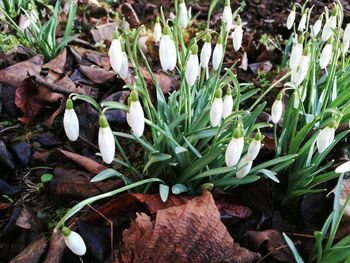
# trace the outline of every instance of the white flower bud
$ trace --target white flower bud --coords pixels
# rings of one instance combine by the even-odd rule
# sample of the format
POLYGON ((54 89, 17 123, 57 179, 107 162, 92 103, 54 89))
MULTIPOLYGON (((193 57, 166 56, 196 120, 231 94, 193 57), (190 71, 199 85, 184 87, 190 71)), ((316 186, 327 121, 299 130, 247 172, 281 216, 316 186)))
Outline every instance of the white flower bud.
POLYGON ((223 117, 224 119, 228 117, 232 112, 233 106, 233 100, 231 92, 231 89, 228 87, 225 95, 223 99, 223 117))
POLYGON ((344 31, 343 42, 350 42, 350 23, 348 24, 347 25, 344 31))
POLYGON ((188 14, 186 5, 184 1, 180 1, 179 8, 179 22, 180 26, 184 27, 185 28, 187 27, 188 23, 188 14))
POLYGON ((340 174, 341 173, 345 173, 350 172, 350 161, 348 161, 344 163, 339 166, 335 169, 335 172, 340 174))
POLYGON ((303 46, 302 39, 300 39, 300 43, 298 40, 298 43, 293 46, 290 57, 290 68, 291 70, 295 70, 298 66, 300 62, 303 52, 303 46))
POLYGON ((322 25, 322 17, 320 17, 315 23, 312 27, 311 32, 312 30, 312 34, 315 38, 318 35, 321 29, 322 25))
POLYGON ((224 53, 222 42, 222 38, 221 35, 218 39, 218 41, 214 49, 212 60, 213 67, 214 71, 217 71, 222 61, 224 53))
POLYGON ((209 63, 212 51, 211 42, 211 37, 209 33, 206 36, 205 42, 202 48, 200 56, 200 63, 202 68, 207 68, 209 63))
POLYGON ((64 113, 63 123, 65 132, 69 140, 74 141, 76 141, 78 139, 79 135, 79 121, 75 111, 73 108, 73 103, 71 99, 68 99, 66 103, 66 109, 64 113))
POLYGON ((298 31, 304 31, 306 27, 307 13, 307 11, 305 11, 302 15, 301 19, 298 26, 298 31))
POLYGON ((161 39, 162 33, 162 29, 160 24, 159 21, 157 21, 154 26, 153 37, 154 37, 154 41, 157 42, 161 39))
POLYGON ((199 64, 197 52, 198 52, 198 48, 197 44, 194 44, 190 52, 191 52, 188 59, 185 70, 185 77, 187 84, 191 87, 194 85, 198 77, 199 73, 199 64))
POLYGON ((114 136, 106 118, 104 114, 101 114, 99 119, 100 129, 99 127, 98 139, 98 143, 99 147, 102 157, 103 161, 107 164, 111 164, 114 159, 115 153, 115 145, 114 136))
POLYGON ((125 51, 123 51, 122 54, 122 60, 121 58, 122 62, 121 67, 119 73, 120 77, 124 80, 129 76, 129 68, 127 55, 125 51))
POLYGON ((225 22, 226 28, 225 26, 225 31, 228 32, 231 30, 232 26, 232 21, 233 19, 232 14, 232 10, 229 2, 227 6, 226 4, 223 11, 223 21, 225 22))
POLYGON ((273 123, 277 124, 280 120, 282 116, 283 107, 282 100, 282 94, 280 93, 277 97, 275 101, 272 106, 271 111, 271 118, 273 123))
POLYGON ((219 125, 222 117, 223 111, 223 101, 221 97, 221 91, 219 88, 211 106, 210 113, 210 121, 212 126, 215 127, 219 125))
POLYGON ((239 127, 236 127, 233 133, 233 136, 226 150, 225 155, 225 162, 227 166, 227 167, 231 167, 237 164, 241 156, 243 150, 244 144, 243 129, 243 125, 239 123, 239 127))
POLYGON ((163 184, 159 184, 159 191, 160 197, 162 201, 162 202, 166 202, 168 198, 169 194, 169 186, 163 184))
POLYGON ((286 25, 289 30, 292 28, 296 17, 296 13, 295 8, 294 6, 291 12, 290 12, 288 16, 286 25))
POLYGON ((248 149, 247 155, 247 159, 250 161, 254 161, 258 155, 260 151, 261 147, 261 141, 263 138, 262 134, 258 131, 255 136, 255 137, 251 142, 248 149))
POLYGON ((348 51, 350 46, 350 41, 346 41, 348 42, 344 42, 344 48, 343 52, 345 55, 348 51))
POLYGON ((247 155, 245 155, 240 161, 238 164, 236 176, 238 178, 242 178, 249 174, 250 171, 253 163, 253 161, 249 160, 247 155))
POLYGON ((175 68, 176 64, 176 48, 173 40, 171 39, 170 34, 170 29, 166 26, 165 32, 162 36, 160 41, 159 52, 159 56, 161 65, 163 70, 165 71, 169 70, 171 71, 175 68))
POLYGON ((334 140, 335 134, 335 124, 330 124, 332 125, 329 125, 323 129, 321 131, 318 135, 316 141, 318 152, 321 153, 327 148, 331 145, 334 140))
POLYGON ((86 252, 86 246, 84 241, 81 236, 77 233, 73 231, 70 231, 69 229, 65 227, 63 230, 64 235, 63 235, 66 246, 75 254, 79 256, 83 256, 86 252))
POLYGON ((320 58, 320 65, 321 69, 325 69, 327 67, 331 60, 332 54, 332 50, 333 48, 331 43, 327 43, 324 47, 321 53, 320 58))
POLYGON ((337 16, 334 14, 332 14, 332 15, 326 22, 323 28, 322 35, 321 37, 324 42, 328 41, 328 39, 332 36, 333 32, 333 30, 335 30, 337 23, 337 16))
POLYGON ((120 70, 122 63, 122 49, 120 40, 117 36, 117 32, 116 32, 113 40, 112 41, 111 45, 108 52, 109 57, 111 66, 112 66, 113 71, 117 72, 117 74, 120 70))
POLYGON ((140 101, 138 99, 138 95, 136 91, 132 91, 130 95, 131 101, 130 99, 129 113, 129 117, 128 115, 129 120, 129 124, 133 132, 136 137, 141 137, 143 134, 145 125, 144 114, 140 101))
POLYGON ((235 51, 238 51, 240 48, 242 44, 243 34, 243 30, 241 24, 239 23, 235 28, 231 35, 233 43, 233 48, 234 46, 235 51))
POLYGON ((304 80, 308 72, 309 67, 310 63, 310 58, 309 54, 305 54, 307 55, 302 55, 298 67, 291 72, 291 81, 297 86, 299 86, 304 80))

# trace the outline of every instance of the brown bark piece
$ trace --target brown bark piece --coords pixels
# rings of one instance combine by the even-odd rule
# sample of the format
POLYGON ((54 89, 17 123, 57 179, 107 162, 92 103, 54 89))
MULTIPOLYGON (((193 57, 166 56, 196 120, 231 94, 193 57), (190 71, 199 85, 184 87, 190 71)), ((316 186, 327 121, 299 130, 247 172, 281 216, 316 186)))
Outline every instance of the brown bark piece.
POLYGON ((40 237, 25 248, 23 251, 10 261, 10 263, 25 263, 29 262, 34 263, 39 262, 41 256, 45 250, 47 244, 44 235, 40 235, 40 237))
POLYGON ((201 196, 196 197, 182 205, 157 211, 156 221, 151 222, 149 217, 144 214, 138 215, 137 219, 132 223, 129 229, 124 231, 121 251, 120 256, 120 262, 204 262, 252 262, 260 258, 260 255, 239 246, 232 238, 223 224, 220 220, 220 214, 210 193, 206 190, 201 196))

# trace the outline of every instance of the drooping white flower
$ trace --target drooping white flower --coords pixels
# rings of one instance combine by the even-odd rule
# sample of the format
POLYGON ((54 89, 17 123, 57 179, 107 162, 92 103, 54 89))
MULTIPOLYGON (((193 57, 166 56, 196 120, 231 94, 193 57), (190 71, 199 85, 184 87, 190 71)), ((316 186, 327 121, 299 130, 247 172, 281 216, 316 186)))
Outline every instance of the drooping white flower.
POLYGON ((205 38, 205 42, 202 48, 200 56, 200 63, 202 68, 207 68, 210 60, 212 50, 211 43, 211 37, 210 33, 207 33, 205 38))
POLYGON ((336 173, 345 173, 350 172, 350 161, 348 161, 344 163, 337 167, 335 170, 336 173))
POLYGON ((179 9, 179 25, 183 27, 184 28, 186 28, 188 24, 188 14, 186 5, 184 1, 185 0, 180 0, 179 9))
POLYGON ((185 72, 185 77, 187 84, 191 87, 194 85, 198 77, 199 73, 199 68, 198 52, 198 48, 197 44, 194 44, 191 49, 189 57, 186 65, 185 72))
POLYGON ((298 39, 296 44, 294 44, 291 52, 290 59, 290 68, 291 70, 295 70, 299 64, 303 53, 303 38, 301 35, 298 39))
POLYGON ((159 191, 160 197, 162 201, 162 202, 166 202, 168 198, 169 194, 169 188, 170 190, 169 186, 163 184, 159 184, 159 191))
POLYGON ((211 106, 210 113, 210 121, 212 126, 215 127, 219 125, 222 118, 223 111, 223 107, 222 92, 220 88, 216 90, 215 97, 211 106))
POLYGON ((86 252, 86 246, 84 241, 80 235, 76 232, 72 231, 68 228, 67 227, 63 227, 62 231, 63 233, 64 240, 67 247, 75 254, 79 256, 83 256, 86 252))
POLYGON ((333 30, 335 30, 337 25, 337 14, 336 9, 335 7, 330 18, 327 19, 325 24, 323 28, 322 35, 321 37, 324 42, 328 41, 328 40, 333 34, 333 30))
POLYGON ((335 130, 337 126, 337 125, 335 121, 332 121, 327 127, 323 128, 319 134, 318 135, 316 141, 317 148, 319 153, 322 153, 325 149, 329 147, 334 140, 335 134, 335 130))
POLYGON ((320 65, 321 69, 325 69, 327 67, 331 60, 332 56, 332 49, 333 49, 332 45, 331 38, 329 40, 322 50, 320 57, 320 65))
POLYGON ((294 97, 294 100, 293 105, 294 109, 298 109, 299 107, 300 99, 303 103, 305 101, 307 93, 306 88, 305 90, 303 86, 302 86, 298 88, 298 91, 296 91, 293 93, 294 97))
POLYGON ((321 14, 317 21, 314 24, 311 29, 311 30, 313 37, 319 36, 318 35, 321 29, 322 25, 323 15, 321 14))
POLYGON ((234 129, 233 136, 226 150, 225 155, 225 162, 227 166, 227 167, 231 167, 237 164, 241 156, 243 149, 244 145, 243 128, 243 124, 240 122, 236 128, 234 129))
POLYGON ((296 16, 295 6, 293 6, 293 8, 291 12, 289 13, 286 24, 287 28, 288 29, 290 30, 293 26, 296 16))
POLYGON ((64 127, 65 132, 67 136, 70 141, 75 141, 78 139, 79 135, 79 121, 76 113, 73 107, 73 103, 71 99, 69 98, 66 103, 66 109, 65 109, 63 121, 64 127))
POLYGON ((123 51, 122 54, 122 62, 121 67, 119 73, 120 77, 124 80, 129 76, 129 68, 127 55, 125 51, 123 51))
POLYGON ((129 120, 129 124, 132 130, 134 135, 137 137, 141 137, 143 134, 145 125, 144 114, 141 104, 138 97, 138 93, 134 90, 135 91, 132 91, 130 95, 129 116, 128 115, 129 120))
POLYGON ((233 98, 232 96, 230 87, 227 87, 225 97, 224 95, 223 102, 223 117, 224 119, 228 117, 232 112, 233 106, 233 98))
POLYGON ((240 48, 242 44, 243 35, 243 31, 241 23, 240 18, 238 18, 238 21, 236 26, 234 30, 231 35, 233 43, 233 48, 234 46, 235 51, 238 51, 240 48))
POLYGON ((158 42, 161 38, 162 34, 162 30, 161 25, 159 19, 159 17, 157 17, 156 22, 154 26, 153 37, 155 42, 158 42))
POLYGON ((273 123, 277 124, 280 120, 282 116, 283 106, 282 101, 282 97, 283 97, 282 93, 279 93, 275 101, 272 106, 271 111, 271 118, 273 123))
POLYGON ((291 75, 291 81, 297 86, 299 86, 304 80, 308 72, 309 67, 311 58, 310 59, 310 55, 308 53, 308 49, 306 48, 303 53, 304 53, 301 58, 299 63, 296 69, 292 70, 291 75))
POLYGON ((222 61, 224 53, 223 46, 223 41, 222 36, 219 36, 217 43, 214 49, 212 60, 213 67, 214 71, 217 71, 222 61))
POLYGON ((305 30, 306 26, 307 19, 308 9, 306 9, 303 13, 300 21, 298 27, 298 31, 300 31, 300 32, 305 30))
POLYGON ((236 176, 238 178, 242 178, 249 174, 250 171, 253 163, 253 161, 249 160, 248 156, 246 154, 240 161, 238 164, 236 176))
POLYGON ((161 65, 163 70, 165 71, 169 70, 171 71, 175 68, 176 64, 176 49, 175 44, 173 40, 170 35, 170 30, 168 26, 166 26, 163 34, 160 41, 159 52, 159 56, 161 65))
POLYGON ((119 32, 115 31, 113 39, 110 47, 108 53, 111 65, 113 70, 114 71, 118 73, 120 70, 122 63, 122 52, 121 41, 118 35, 118 33, 119 32))
POLYGON ((348 42, 344 42, 343 45, 344 45, 343 49, 343 53, 346 54, 348 52, 350 45, 350 41, 346 41, 348 42))
POLYGON ((228 32, 231 30, 232 26, 232 21, 233 19, 232 14, 232 10, 230 5, 230 1, 229 0, 225 0, 225 6, 223 12, 223 21, 224 21, 226 26, 225 27, 225 31, 228 32))
POLYGON ((253 140, 251 142, 248 149, 247 155, 247 159, 250 161, 254 161, 258 155, 260 151, 261 147, 261 142, 263 139, 263 135, 258 131, 255 136, 253 140))
POLYGON ((350 23, 348 23, 344 31, 343 40, 343 42, 350 42, 350 23))
POLYGON ((104 114, 102 113, 99 118, 99 127, 100 125, 98 136, 98 143, 99 147, 102 157, 103 161, 107 164, 111 164, 114 159, 115 153, 115 145, 114 136, 107 120, 104 114))

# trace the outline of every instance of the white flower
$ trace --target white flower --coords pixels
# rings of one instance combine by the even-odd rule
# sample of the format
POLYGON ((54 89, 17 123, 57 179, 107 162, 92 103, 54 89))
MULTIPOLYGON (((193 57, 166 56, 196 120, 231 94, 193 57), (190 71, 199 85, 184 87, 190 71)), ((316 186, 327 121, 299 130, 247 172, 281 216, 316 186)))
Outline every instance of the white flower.
POLYGON ((307 75, 310 63, 310 56, 307 54, 303 54, 300 60, 298 67, 291 72, 291 81, 297 86, 298 86, 302 83, 306 76, 307 75))
POLYGON ((298 31, 304 31, 306 27, 307 13, 307 9, 302 15, 301 19, 298 26, 298 31))
POLYGON ((250 171, 253 163, 253 161, 249 159, 247 155, 245 155, 240 161, 238 164, 236 176, 238 178, 242 178, 249 174, 250 171))
POLYGON ((283 107, 282 100, 282 93, 280 93, 277 97, 275 101, 272 106, 271 111, 271 116, 272 122, 276 124, 280 121, 282 114, 283 107))
POLYGON ((129 117, 129 124, 132 129, 133 132, 136 137, 141 137, 143 134, 145 125, 144 114, 141 104, 138 98, 138 95, 136 91, 132 91, 130 95, 131 100, 130 98, 129 114, 128 119, 129 117))
POLYGON ((207 68, 210 60, 212 50, 211 43, 211 35, 208 33, 207 32, 205 42, 202 48, 200 56, 200 63, 202 68, 207 68))
POLYGON ((321 69, 325 69, 328 65, 330 62, 332 55, 332 44, 328 42, 324 47, 321 53, 320 58, 320 65, 321 69))
POLYGON ((83 256, 86 252, 86 246, 84 241, 81 236, 77 233, 68 229, 67 227, 64 227, 62 231, 63 231, 64 240, 67 247, 75 254, 79 256, 83 256))
POLYGON ((346 42, 350 42, 350 23, 348 24, 347 25, 344 31, 343 41, 346 42))
POLYGON ((289 30, 291 29, 294 23, 296 16, 295 5, 292 10, 289 14, 288 16, 286 25, 289 30))
POLYGON ((169 186, 163 184, 159 184, 159 191, 160 197, 162 201, 162 202, 166 202, 168 198, 169 192, 169 186))
POLYGON ((312 30, 312 34, 315 38, 318 35, 321 29, 322 25, 322 16, 323 18, 322 14, 312 27, 311 32, 312 30))
POLYGON ((165 71, 169 70, 171 71, 175 68, 176 64, 176 49, 174 41, 171 39, 170 34, 170 30, 167 26, 164 33, 161 38, 160 42, 159 51, 159 56, 161 65, 163 70, 165 71))
POLYGON ((343 52, 345 55, 348 51, 350 46, 350 41, 346 41, 348 42, 344 42, 344 47, 343 52))
POLYGON ((243 125, 240 123, 235 129, 233 135, 233 136, 226 150, 225 155, 225 162, 227 166, 227 167, 231 167, 237 164, 241 156, 243 150, 244 144, 243 129, 243 125))
POLYGON ((241 25, 239 21, 231 35, 233 43, 233 46, 236 52, 237 51, 240 49, 242 43, 243 35, 243 30, 241 25))
POLYGON ((260 151, 261 147, 261 142, 263 138, 262 134, 258 131, 255 136, 255 137, 251 142, 248 149, 247 155, 247 159, 250 161, 254 161, 258 155, 260 151))
POLYGON ((179 9, 179 22, 180 26, 184 27, 185 28, 187 27, 188 23, 188 14, 186 5, 184 1, 185 0, 180 0, 179 9))
POLYGON ((192 46, 191 53, 188 59, 185 70, 185 78, 187 83, 190 87, 194 85, 198 77, 199 73, 199 64, 198 57, 197 52, 198 54, 198 48, 197 44, 195 44, 192 46))
POLYGON ((122 59, 121 67, 119 73, 120 77, 124 80, 129 76, 129 70, 128 70, 129 68, 127 55, 125 51, 122 52, 122 57, 121 61, 122 59))
POLYGON ((304 87, 302 86, 298 88, 298 91, 296 91, 292 94, 294 94, 294 100, 293 105, 294 109, 298 109, 299 107, 300 99, 303 102, 305 101, 306 97, 307 94, 306 89, 302 88, 304 87), (301 97, 301 99, 299 96, 300 93, 301 97))
POLYGON ((122 49, 120 40, 117 34, 117 32, 115 32, 115 35, 110 47, 108 53, 110 59, 110 63, 112 67, 113 70, 118 73, 120 70, 122 62, 122 49))
POLYGON ((337 167, 335 170, 336 173, 345 173, 350 172, 350 161, 348 161, 344 163, 337 167))
POLYGON ((232 21, 233 19, 232 14, 232 10, 230 5, 230 1, 225 1, 225 5, 223 13, 223 21, 225 22, 226 28, 225 26, 225 31, 228 32, 231 30, 232 26, 232 21))
POLYGON ((332 36, 333 32, 333 30, 335 30, 337 23, 337 17, 335 13, 333 13, 330 18, 329 17, 325 24, 323 28, 322 35, 321 37, 323 41, 328 41, 328 39, 332 36))
POLYGON ((228 117, 232 112, 233 106, 233 100, 231 92, 231 90, 228 86, 226 92, 226 93, 223 99, 223 117, 224 119, 228 117))
POLYGON ((221 36, 219 36, 217 43, 214 49, 212 60, 213 67, 214 71, 217 71, 222 61, 224 53, 222 42, 223 41, 221 36))
POLYGON ((214 100, 211 106, 210 113, 210 121, 212 126, 215 127, 219 125, 222 117, 223 111, 223 106, 222 93, 221 89, 218 89, 216 92, 214 100))
POLYGON ((101 114, 99 118, 99 124, 100 126, 98 136, 98 143, 99 147, 102 157, 103 161, 107 164, 111 164, 114 159, 115 153, 115 145, 114 136, 106 118, 104 114, 101 114))
POLYGON ((334 139, 335 135, 335 129, 336 125, 333 123, 322 129, 320 133, 318 134, 316 143, 317 145, 318 152, 321 153, 327 148, 330 146, 334 139))
POLYGON ((66 105, 66 109, 64 113, 63 123, 64 125, 64 129, 67 136, 71 141, 75 141, 78 139, 79 135, 79 121, 75 111, 73 108, 73 103, 71 99, 67 99, 66 105))
POLYGON ((160 25, 159 21, 159 17, 157 17, 157 20, 154 26, 153 37, 154 37, 154 41, 157 42, 161 39, 162 31, 161 25, 160 25))
POLYGON ((303 40, 302 35, 300 38, 299 36, 298 42, 294 45, 293 46, 290 57, 290 69, 292 70, 296 69, 300 62, 301 56, 302 58, 303 50, 303 40))

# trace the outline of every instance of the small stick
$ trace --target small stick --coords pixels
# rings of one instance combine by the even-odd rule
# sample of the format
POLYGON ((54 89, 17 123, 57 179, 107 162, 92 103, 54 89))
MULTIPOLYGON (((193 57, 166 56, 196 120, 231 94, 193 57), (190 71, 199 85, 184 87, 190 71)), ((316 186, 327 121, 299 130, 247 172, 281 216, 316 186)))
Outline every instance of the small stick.
MULTIPOLYGON (((268 253, 258 261, 256 263, 262 262, 265 259, 276 252, 282 249, 289 247, 288 245, 282 245, 282 246, 275 248, 268 253)), ((298 241, 293 244, 297 246, 301 244, 301 242, 299 241, 298 241)))

